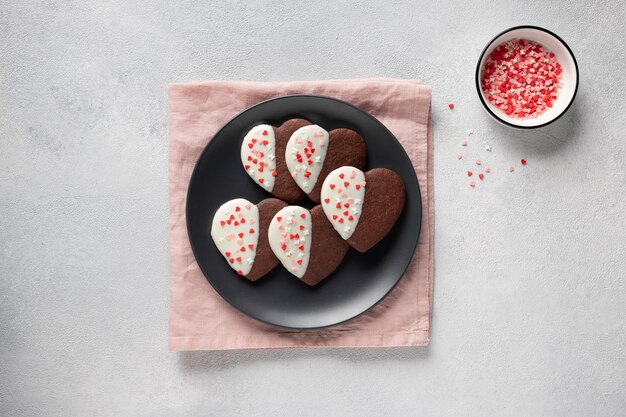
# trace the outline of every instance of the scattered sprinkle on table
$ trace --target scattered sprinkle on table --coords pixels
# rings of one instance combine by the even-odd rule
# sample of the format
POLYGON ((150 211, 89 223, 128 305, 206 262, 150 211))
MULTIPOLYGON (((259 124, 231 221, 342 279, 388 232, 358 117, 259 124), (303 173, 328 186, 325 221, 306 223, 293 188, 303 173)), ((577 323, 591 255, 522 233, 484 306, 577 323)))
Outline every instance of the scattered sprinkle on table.
POLYGON ((477 159, 476 162, 477 165, 481 165, 481 160, 479 159, 477 159))
POLYGON ((527 163, 528 162, 524 159, 521 159, 521 164, 525 166, 527 163))
POLYGON ((466 146, 468 145, 468 141, 467 140, 463 140, 461 143, 462 146, 466 146))
POLYGON ((473 173, 472 171, 467 171, 467 176, 470 177, 474 174, 473 173))
POLYGON ((545 50, 541 44, 522 39, 514 39, 498 45, 486 59, 481 83, 483 92, 490 102, 511 117, 522 118, 534 118, 551 107, 558 94, 558 90, 561 80, 562 67, 557 61, 554 54, 545 50))
POLYGON ((508 169, 510 173, 514 172, 515 170, 516 169, 512 166, 508 166, 510 167, 508 169))
POLYGON ((454 105, 453 103, 449 103, 448 106, 450 110, 453 110, 454 109, 454 105))
POLYGON ((471 187, 475 187, 475 181, 471 180, 470 179, 469 184, 471 187))
POLYGON ((484 175, 483 173, 479 173, 478 177, 479 177, 480 180, 483 180, 484 179, 484 175))
POLYGON ((462 159, 462 154, 461 153, 457 153, 457 159, 460 160, 462 159))
POLYGON ((487 165, 484 169, 484 170, 486 173, 490 173, 491 171, 490 167, 488 166, 487 165))

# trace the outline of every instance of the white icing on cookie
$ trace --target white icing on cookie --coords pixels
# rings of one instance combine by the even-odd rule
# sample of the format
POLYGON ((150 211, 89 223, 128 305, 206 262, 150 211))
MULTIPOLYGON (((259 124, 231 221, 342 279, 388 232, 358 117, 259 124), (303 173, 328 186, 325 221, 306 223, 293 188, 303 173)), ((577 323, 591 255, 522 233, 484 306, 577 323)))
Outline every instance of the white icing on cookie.
POLYGON ((275 138, 274 129, 269 125, 263 124, 254 127, 247 133, 243 140, 241 148, 241 160, 245 170, 252 179, 259 185, 271 193, 274 187, 276 172, 275 149, 275 138))
POLYGON ((279 211, 273 218, 270 224, 268 232, 268 237, 271 249, 286 269, 291 273, 301 279, 306 272, 309 262, 312 234, 312 222, 310 212, 304 208, 297 206, 287 206, 279 211))
POLYGON ((211 236, 221 254, 225 257, 231 267, 241 275, 247 275, 250 271, 253 265, 256 254, 259 232, 257 227, 259 219, 259 214, 257 206, 244 199, 238 198, 229 201, 223 204, 217 211, 212 221, 211 236))
POLYGON ((328 145, 329 135, 327 131, 316 125, 307 125, 296 130, 290 138, 286 146, 285 159, 288 169, 298 186, 307 194, 311 192, 317 181, 326 156, 328 145))
POLYGON ((324 212, 335 229, 341 236, 345 240, 350 238, 356 229, 362 211, 362 207, 364 200, 366 183, 364 173, 357 168, 349 166, 343 166, 332 171, 326 178, 322 186, 321 193, 321 204, 324 212))

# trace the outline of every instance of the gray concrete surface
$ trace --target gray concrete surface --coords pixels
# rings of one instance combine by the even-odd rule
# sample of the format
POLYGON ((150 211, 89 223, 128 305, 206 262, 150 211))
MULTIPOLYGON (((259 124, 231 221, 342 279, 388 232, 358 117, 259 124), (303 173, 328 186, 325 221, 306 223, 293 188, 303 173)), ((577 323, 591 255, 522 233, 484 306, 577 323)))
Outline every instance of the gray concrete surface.
POLYGON ((441 416, 626 416, 626 198, 625 81, 626 6, 620 1, 433 2, 383 1, 282 2, 277 0, 240 2, 206 1, 145 2, 134 0, 95 2, 2 0, 0 8, 0 416, 441 416), (167 261, 167 141, 166 86, 169 82, 202 79, 282 80, 369 77, 374 76, 417 78, 432 85, 435 133, 436 263, 432 341, 428 348, 169 353, 166 349, 167 261), (560 122, 540 132, 515 132, 494 124, 478 105, 472 78, 475 61, 484 43, 503 28, 525 23, 546 26, 559 34, 574 48, 581 70, 580 91, 573 108, 560 122), (489 161, 495 172, 475 189, 468 188, 464 170, 474 155, 489 161), (463 162, 456 161, 457 145, 469 128, 475 131, 463 162), (508 175, 503 168, 524 156, 529 166, 508 175), (494 146, 491 155, 481 150, 487 144, 494 146), (451 101, 457 105, 453 113, 445 106, 451 101))

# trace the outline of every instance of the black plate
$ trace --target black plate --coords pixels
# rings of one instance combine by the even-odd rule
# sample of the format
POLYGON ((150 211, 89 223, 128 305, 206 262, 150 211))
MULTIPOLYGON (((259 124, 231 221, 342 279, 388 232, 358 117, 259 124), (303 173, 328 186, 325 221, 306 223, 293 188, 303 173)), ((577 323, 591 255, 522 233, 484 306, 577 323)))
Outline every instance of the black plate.
MULTIPOLYGON (((277 98, 256 105, 244 111, 229 122, 213 137, 200 156, 189 184, 186 212, 188 233, 194 254, 201 269, 209 282, 222 297, 242 312, 265 323, 288 328, 307 329, 331 326, 356 317, 383 299, 402 277, 414 253, 418 241, 422 214, 420 188, 411 162, 399 142, 385 126, 369 114, 352 105, 333 98, 307 95, 297 95, 277 98), (240 147, 244 136, 254 125, 262 123, 278 125, 291 118, 304 118, 329 130, 342 127, 353 129, 364 137, 368 150, 367 170, 377 167, 386 167, 394 170, 401 176, 406 187, 406 205, 403 213, 390 233, 377 245, 364 255, 350 248, 342 263, 332 275, 315 287, 309 287, 288 272, 280 265, 256 283, 252 283, 236 275, 217 250, 210 236, 210 225, 214 214, 221 204, 233 198, 244 198, 255 203, 271 196, 252 181, 245 172, 240 162, 240 147)), ((311 209, 315 204, 306 198, 298 204, 311 209)))

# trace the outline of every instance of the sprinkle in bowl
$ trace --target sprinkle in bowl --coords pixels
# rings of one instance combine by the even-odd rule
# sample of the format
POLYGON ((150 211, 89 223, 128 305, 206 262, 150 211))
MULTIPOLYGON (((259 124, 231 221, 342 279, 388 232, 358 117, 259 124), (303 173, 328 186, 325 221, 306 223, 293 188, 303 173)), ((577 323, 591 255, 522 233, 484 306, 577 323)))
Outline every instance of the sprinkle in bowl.
POLYGON ((551 31, 535 26, 518 26, 506 30, 495 36, 482 51, 476 67, 475 81, 479 98, 487 112, 499 122, 510 127, 522 129, 530 129, 545 126, 556 120, 568 110, 574 100, 578 87, 579 78, 577 62, 571 50, 563 40, 551 31))

